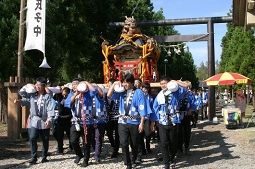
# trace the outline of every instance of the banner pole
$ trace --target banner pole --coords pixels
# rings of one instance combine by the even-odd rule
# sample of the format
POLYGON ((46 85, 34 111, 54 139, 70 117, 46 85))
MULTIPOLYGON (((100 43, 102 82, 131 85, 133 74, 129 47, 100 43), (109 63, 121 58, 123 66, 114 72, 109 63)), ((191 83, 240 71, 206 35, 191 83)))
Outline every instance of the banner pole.
POLYGON ((23 65, 23 56, 22 52, 23 54, 24 42, 24 16, 25 0, 21 0, 20 8, 20 12, 19 29, 18 46, 18 58, 17 73, 18 81, 16 82, 20 83, 24 81, 22 81, 23 77, 22 69, 23 65))

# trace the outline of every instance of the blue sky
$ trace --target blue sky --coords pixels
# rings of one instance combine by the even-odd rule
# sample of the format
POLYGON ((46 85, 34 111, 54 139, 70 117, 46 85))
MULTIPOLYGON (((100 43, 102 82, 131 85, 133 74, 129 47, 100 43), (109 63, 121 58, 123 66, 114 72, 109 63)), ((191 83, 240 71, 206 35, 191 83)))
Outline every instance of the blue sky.
MULTIPOLYGON (((154 11, 158 11, 162 6, 163 10, 163 13, 166 19, 179 19, 208 17, 212 17, 227 16, 227 14, 230 10, 232 5, 232 0, 151 0, 154 7, 154 11)), ((200 66, 201 62, 207 63, 208 59, 207 42, 203 41, 204 42, 191 42, 187 43, 189 50, 192 54, 194 61, 195 65, 200 66)), ((219 24, 214 24, 214 28, 215 36, 214 34, 215 56, 215 62, 216 60, 220 61, 220 56, 222 50, 220 46, 222 38, 226 33, 227 29, 226 27, 226 23, 221 23, 219 24)), ((196 25, 185 25, 175 26, 175 28, 181 35, 200 34, 207 34, 207 24, 198 24, 196 25)))

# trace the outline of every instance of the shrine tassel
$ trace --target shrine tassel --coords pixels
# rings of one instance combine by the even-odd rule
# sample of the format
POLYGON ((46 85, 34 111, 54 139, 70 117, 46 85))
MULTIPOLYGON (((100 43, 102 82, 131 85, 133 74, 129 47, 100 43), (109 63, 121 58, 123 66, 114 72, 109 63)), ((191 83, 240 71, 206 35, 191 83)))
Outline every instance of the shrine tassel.
POLYGON ((84 112, 84 101, 83 92, 80 97, 81 98, 82 106, 82 118, 83 122, 84 136, 84 141, 86 145, 87 143, 87 133, 86 120, 86 116, 84 112))

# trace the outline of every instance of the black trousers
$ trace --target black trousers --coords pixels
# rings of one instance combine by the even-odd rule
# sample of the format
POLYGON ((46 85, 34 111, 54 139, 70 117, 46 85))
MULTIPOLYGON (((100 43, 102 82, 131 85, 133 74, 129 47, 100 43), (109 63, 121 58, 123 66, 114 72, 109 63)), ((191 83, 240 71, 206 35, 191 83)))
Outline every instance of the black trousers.
POLYGON ((86 137, 87 141, 87 144, 85 144, 84 139, 84 129, 82 124, 80 124, 80 131, 77 131, 74 124, 72 124, 70 130, 70 141, 76 155, 82 157, 83 155, 81 148, 79 144, 80 137, 82 136, 83 143, 84 159, 84 160, 88 162, 90 155, 91 140, 94 132, 94 126, 92 125, 87 125, 87 133, 86 137))
POLYGON ((114 121, 108 121, 107 126, 107 135, 110 143, 114 150, 114 152, 118 152, 120 144, 119 138, 118 125, 118 120, 114 121))
POLYGON ((63 144, 64 134, 65 132, 69 140, 69 148, 73 149, 72 148, 70 141, 70 136, 71 120, 71 116, 68 118, 59 118, 57 122, 57 134, 58 148, 58 152, 63 153, 63 144))
POLYGON ((204 119, 203 116, 203 107, 201 107, 198 111, 198 116, 199 120, 203 120, 204 119))
POLYGON ((155 125, 155 131, 153 131, 151 132, 151 136, 155 141, 156 137, 159 141, 160 139, 159 134, 158 125, 155 125))
POLYGON ((122 150, 124 163, 126 165, 130 165, 132 164, 131 161, 129 149, 129 141, 133 142, 132 143, 131 150, 132 148, 132 157, 133 157, 132 161, 136 159, 138 155, 138 146, 140 143, 140 136, 138 130, 138 125, 130 124, 118 124, 119 137, 121 146, 122 146, 122 150))
POLYGON ((57 134, 57 123, 58 119, 53 119, 52 128, 52 134, 57 142, 58 139, 57 134))
POLYGON ((186 115, 181 122, 182 123, 178 125, 178 149, 179 151, 183 151, 183 143, 186 149, 187 148, 189 147, 191 131, 191 127, 190 123, 191 121, 191 117, 190 115, 186 115))
POLYGON ((192 118, 191 116, 192 125, 196 125, 198 120, 198 110, 194 110, 196 111, 192 111, 192 118))
POLYGON ((177 128, 178 124, 174 126, 172 125, 165 125, 159 124, 159 132, 161 147, 162 149, 163 161, 165 165, 169 165, 170 160, 173 160, 175 155, 177 152, 178 141, 178 137, 177 128))
POLYGON ((144 125, 144 130, 141 134, 140 132, 140 137, 141 139, 139 149, 139 154, 141 151, 145 151, 145 147, 147 150, 150 149, 151 132, 150 127, 150 122, 151 124, 150 120, 146 119, 148 120, 145 120, 144 125), (146 141, 146 143, 144 143, 144 137, 146 141))

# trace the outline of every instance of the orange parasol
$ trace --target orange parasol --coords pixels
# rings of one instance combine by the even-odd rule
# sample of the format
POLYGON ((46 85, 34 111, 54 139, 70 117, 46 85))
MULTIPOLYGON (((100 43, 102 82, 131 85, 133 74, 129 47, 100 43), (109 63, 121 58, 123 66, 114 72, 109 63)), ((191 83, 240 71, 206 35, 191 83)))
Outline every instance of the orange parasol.
POLYGON ((220 73, 208 78, 209 79, 204 80, 203 82, 207 84, 208 86, 225 85, 242 84, 247 84, 251 83, 251 79, 243 75, 237 73, 229 72, 223 72, 225 73, 220 73))

